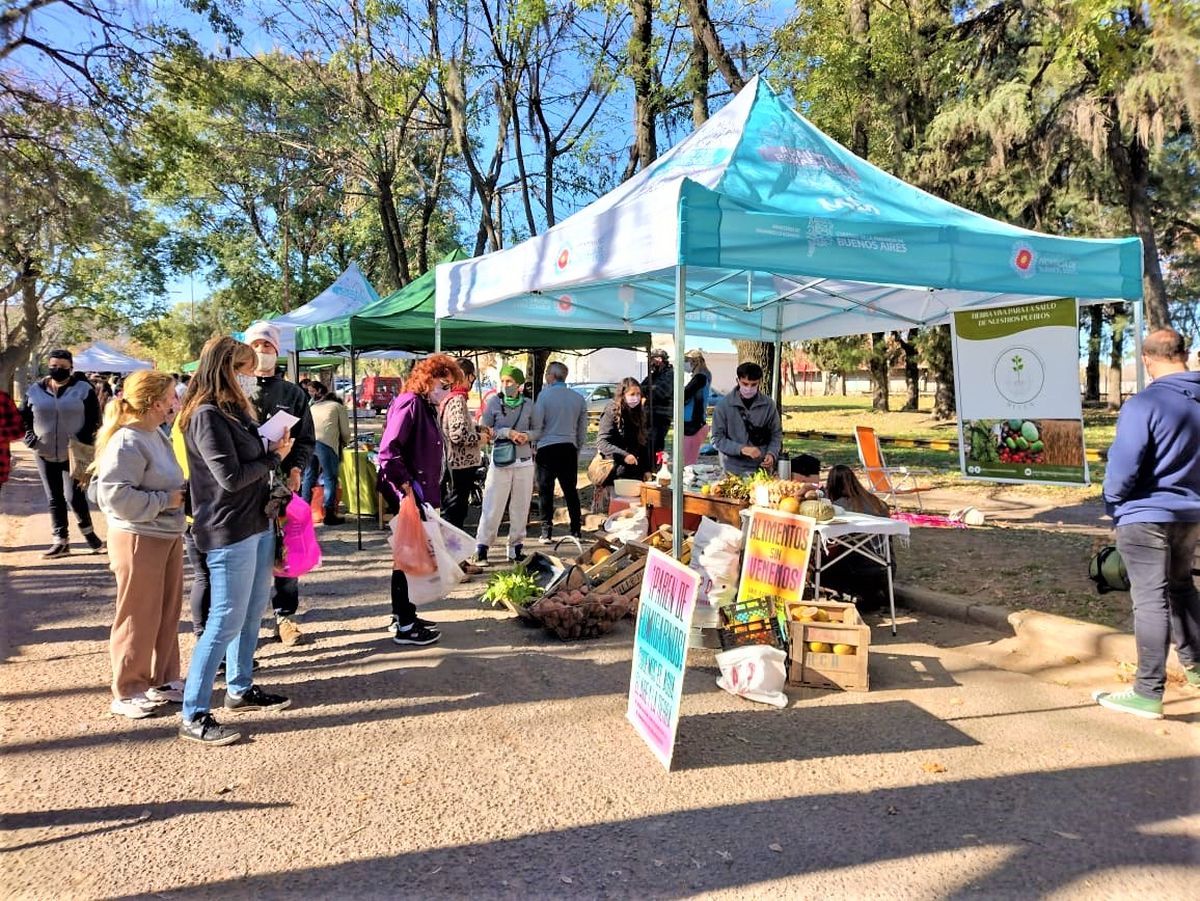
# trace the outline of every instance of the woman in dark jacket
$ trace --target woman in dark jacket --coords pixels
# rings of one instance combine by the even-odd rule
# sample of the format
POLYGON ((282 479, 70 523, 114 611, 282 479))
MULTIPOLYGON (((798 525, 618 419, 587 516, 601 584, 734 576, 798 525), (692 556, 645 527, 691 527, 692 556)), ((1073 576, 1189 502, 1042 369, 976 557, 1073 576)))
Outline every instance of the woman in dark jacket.
POLYGON ((210 607, 204 629, 197 642, 186 679, 180 737, 216 746, 238 741, 240 732, 220 724, 210 713, 212 687, 222 658, 227 660, 225 709, 232 713, 284 709, 291 703, 287 698, 266 692, 253 684, 252 667, 262 613, 270 597, 275 535, 267 512, 271 476, 292 446, 290 434, 266 450, 258 433, 250 393, 256 388, 254 351, 230 337, 218 337, 206 343, 177 421, 184 434, 188 465, 193 537, 198 550, 205 554, 210 583, 210 607))
POLYGON ((615 465, 603 485, 608 487, 618 478, 642 480, 643 476, 652 471, 652 466, 646 412, 640 386, 634 378, 626 378, 621 382, 618 397, 608 404, 601 417, 597 446, 598 453, 613 460, 615 465))
MULTIPOLYGON (((443 354, 433 354, 415 365, 406 383, 404 392, 396 396, 389 407, 378 456, 380 489, 391 505, 396 506, 400 498, 415 490, 418 504, 429 504, 436 508, 441 504, 441 482, 444 460, 444 441, 438 422, 438 408, 441 402, 463 378, 462 372, 452 358, 443 354)), ((395 644, 420 646, 434 644, 441 638, 436 624, 418 617, 415 605, 410 599, 407 577, 402 570, 393 569, 391 577, 392 616, 390 626, 395 644)))

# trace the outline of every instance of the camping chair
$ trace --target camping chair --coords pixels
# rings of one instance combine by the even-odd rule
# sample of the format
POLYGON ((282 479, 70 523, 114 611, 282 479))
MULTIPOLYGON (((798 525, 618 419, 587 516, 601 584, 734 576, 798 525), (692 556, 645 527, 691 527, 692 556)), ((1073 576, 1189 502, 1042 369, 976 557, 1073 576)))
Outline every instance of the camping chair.
POLYGON ((932 470, 911 469, 904 467, 887 467, 878 438, 873 428, 864 426, 856 426, 855 435, 859 457, 868 480, 870 491, 881 497, 891 506, 898 506, 898 496, 915 494, 919 510, 923 509, 920 494, 921 488, 917 482, 917 476, 933 476, 932 470))

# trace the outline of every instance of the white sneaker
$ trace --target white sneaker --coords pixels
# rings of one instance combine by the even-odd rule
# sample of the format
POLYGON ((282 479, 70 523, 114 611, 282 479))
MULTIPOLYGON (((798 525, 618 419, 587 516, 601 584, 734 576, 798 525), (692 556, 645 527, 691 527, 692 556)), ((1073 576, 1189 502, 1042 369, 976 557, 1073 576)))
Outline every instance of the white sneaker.
POLYGON ((115 699, 111 702, 110 709, 112 713, 122 715, 131 719, 139 719, 151 716, 159 706, 159 702, 150 700, 145 693, 128 698, 115 699))
POLYGON ((147 699, 156 703, 162 703, 166 702, 177 703, 183 703, 183 692, 184 684, 182 680, 176 680, 155 688, 150 688, 144 693, 147 699))

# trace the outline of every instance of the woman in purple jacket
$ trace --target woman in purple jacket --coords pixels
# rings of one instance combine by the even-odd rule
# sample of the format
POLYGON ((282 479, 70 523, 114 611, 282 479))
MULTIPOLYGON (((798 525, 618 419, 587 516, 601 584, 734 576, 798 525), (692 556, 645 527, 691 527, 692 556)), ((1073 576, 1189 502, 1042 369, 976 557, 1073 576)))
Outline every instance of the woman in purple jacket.
MULTIPOLYGON (((435 353, 415 365, 405 385, 405 390, 394 399, 389 407, 379 452, 379 487, 389 504, 398 506, 399 498, 414 490, 418 501, 438 507, 441 501, 440 486, 444 461, 444 445, 437 414, 440 402, 464 376, 452 357, 435 353)), ((441 636, 435 624, 417 616, 416 608, 409 598, 408 582, 404 572, 393 569, 391 579, 392 618, 390 626, 395 644, 425 646, 437 642, 441 636)))

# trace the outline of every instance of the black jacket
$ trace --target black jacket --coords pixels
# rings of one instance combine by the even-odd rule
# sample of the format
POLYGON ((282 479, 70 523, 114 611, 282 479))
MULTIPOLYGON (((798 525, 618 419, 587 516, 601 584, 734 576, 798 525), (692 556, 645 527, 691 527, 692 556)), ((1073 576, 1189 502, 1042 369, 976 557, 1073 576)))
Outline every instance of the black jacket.
POLYGON ((189 496, 193 521, 192 530, 197 547, 204 552, 229 546, 266 530, 270 525, 266 509, 270 494, 270 476, 280 463, 279 455, 265 450, 255 424, 239 411, 236 415, 227 414, 213 405, 205 404, 194 411, 187 425, 185 440, 189 469, 189 496))
POLYGON ((300 419, 292 428, 290 433, 294 441, 292 449, 282 463, 280 468, 285 476, 294 468, 305 469, 315 450, 315 431, 309 408, 310 398, 307 392, 298 385, 275 375, 267 377, 258 377, 258 390, 252 400, 259 415, 259 422, 263 423, 280 410, 285 410, 300 419))
POLYGON ((631 416, 625 417, 623 429, 618 422, 616 414, 618 405, 624 401, 618 398, 607 405, 601 417, 597 442, 597 452, 611 459, 621 467, 626 466, 624 459, 627 454, 631 454, 638 458, 638 464, 633 468, 643 473, 651 471, 651 454, 648 428, 644 440, 639 441, 637 424, 631 416))
POLYGON ((660 371, 647 376, 641 385, 644 402, 649 403, 654 420, 664 418, 668 424, 672 419, 673 410, 674 369, 669 363, 660 371))

